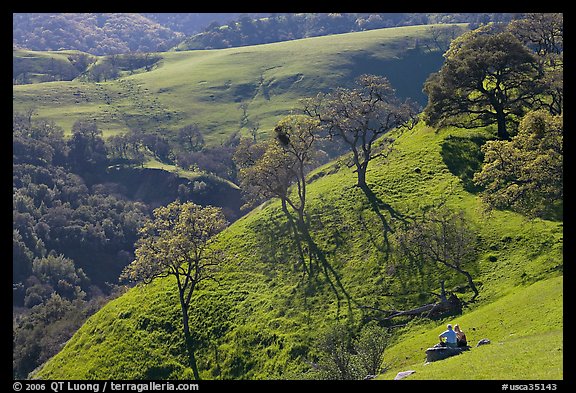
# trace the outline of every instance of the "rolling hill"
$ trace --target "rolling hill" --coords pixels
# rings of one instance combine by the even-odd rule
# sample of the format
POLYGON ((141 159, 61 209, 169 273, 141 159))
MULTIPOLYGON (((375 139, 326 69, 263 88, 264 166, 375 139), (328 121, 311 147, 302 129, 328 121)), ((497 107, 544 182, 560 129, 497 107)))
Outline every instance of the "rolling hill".
MULTIPOLYGON (((169 136, 173 130, 194 122, 201 126, 207 144, 219 144, 240 127, 242 112, 240 104, 245 104, 249 119, 260 124, 260 134, 264 137, 280 118, 298 106, 298 99, 339 86, 345 86, 362 73, 386 75, 401 97, 412 97, 423 105, 427 100, 421 90, 424 80, 441 66, 443 59, 441 51, 427 49, 423 44, 430 26, 408 26, 304 39, 286 42, 229 49, 155 53, 162 58, 151 71, 124 72, 120 78, 101 82, 88 82, 81 76, 71 81, 59 81, 13 86, 13 104, 15 110, 36 109, 37 116, 52 120, 69 132, 73 123, 80 118, 94 118, 106 136, 124 132, 131 128, 151 132, 163 132, 169 136)), ((30 52, 14 51, 14 57, 30 56, 30 52)), ((450 28, 450 25, 434 25, 437 29, 450 28)))
MULTIPOLYGON (((331 275, 333 287, 322 273, 309 282, 295 266, 296 256, 278 200, 269 201, 237 221, 218 236, 218 243, 227 254, 217 283, 206 283, 192 300, 191 323, 199 348, 196 355, 202 379, 307 379, 319 354, 315 341, 332 326, 341 322, 356 330, 370 320, 383 317, 372 308, 404 310, 432 301, 441 279, 446 279, 446 289, 457 294, 465 303, 462 315, 434 320, 418 318, 398 324, 384 356, 385 371, 378 378, 392 380, 398 371, 417 370, 409 379, 492 379, 555 380, 563 378, 562 302, 563 286, 563 223, 525 217, 508 211, 484 212, 479 196, 467 190, 465 175, 456 168, 474 164, 468 149, 459 156, 449 153, 455 143, 469 148, 495 135, 495 129, 487 128, 473 131, 451 128, 439 130, 420 125, 397 136, 396 147, 386 160, 377 158, 368 170, 368 184, 385 209, 376 210, 355 183, 355 176, 342 158, 315 170, 310 176, 308 209, 313 240, 337 276, 331 275), (414 266, 394 252, 394 236, 402 221, 416 216, 432 206, 442 203, 454 210, 462 210, 477 235, 478 258, 466 264, 481 292, 473 303, 464 278, 429 266, 414 266), (460 323, 473 344, 481 338, 489 338, 493 343, 437 364, 424 366, 424 349, 434 344, 447 322, 460 323), (463 361, 467 371, 457 371, 463 361)), ((105 306, 82 326, 61 352, 33 374, 33 378, 57 380, 62 379, 190 379, 180 325, 179 306, 173 278, 166 278, 145 286, 139 285, 105 306)))

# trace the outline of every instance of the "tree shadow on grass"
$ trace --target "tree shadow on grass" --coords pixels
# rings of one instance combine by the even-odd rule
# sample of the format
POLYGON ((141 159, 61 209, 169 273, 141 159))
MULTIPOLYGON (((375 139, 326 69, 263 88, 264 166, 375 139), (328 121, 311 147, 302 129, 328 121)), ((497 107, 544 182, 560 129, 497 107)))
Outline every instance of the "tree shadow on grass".
POLYGON ((342 284, 340 275, 328 260, 326 253, 322 250, 312 238, 307 227, 304 232, 304 240, 306 243, 310 252, 310 261, 311 265, 315 261, 317 268, 316 273, 322 274, 337 299, 337 315, 340 315, 341 305, 342 300, 345 299, 348 307, 349 316, 352 316, 352 303, 354 303, 353 299, 342 284))
MULTIPOLYGON (((383 253, 385 258, 390 257, 391 247, 389 233, 394 233, 394 230, 391 225, 389 220, 383 213, 383 211, 387 212, 391 219, 400 221, 406 224, 407 220, 407 217, 396 210, 390 205, 384 202, 368 187, 360 187, 366 196, 370 205, 372 211, 375 213, 382 224, 382 232, 384 239, 384 244, 377 248, 383 253)), ((362 217, 361 222, 365 229, 370 232, 362 217)), ((373 244, 377 245, 374 241, 373 244)))
POLYGON ((465 137, 451 135, 446 138, 442 144, 441 155, 444 162, 447 166, 451 173, 460 178, 466 191, 473 193, 479 192, 482 188, 474 184, 473 179, 474 174, 481 169, 484 158, 481 148, 487 140, 486 138, 478 135, 465 137))
POLYGON ((262 271, 267 278, 271 280, 282 270, 287 270, 298 276, 298 286, 302 289, 305 305, 309 296, 313 296, 318 290, 327 285, 336 298, 338 314, 339 316, 343 300, 347 302, 349 311, 351 312, 352 299, 342 283, 341 278, 330 262, 328 254, 321 248, 311 235, 309 222, 303 224, 298 222, 294 217, 283 214, 284 219, 270 218, 264 223, 259 223, 254 232, 257 236, 254 245, 263 264, 262 271))
POLYGON ((255 236, 254 242, 250 247, 250 254, 257 257, 260 262, 259 269, 268 279, 272 279, 283 271, 298 272, 302 273, 304 269, 300 265, 303 255, 298 252, 292 230, 292 223, 283 219, 283 216, 270 217, 266 220, 262 220, 258 222, 251 229, 255 236), (293 260, 297 260, 297 263, 289 263, 293 260))

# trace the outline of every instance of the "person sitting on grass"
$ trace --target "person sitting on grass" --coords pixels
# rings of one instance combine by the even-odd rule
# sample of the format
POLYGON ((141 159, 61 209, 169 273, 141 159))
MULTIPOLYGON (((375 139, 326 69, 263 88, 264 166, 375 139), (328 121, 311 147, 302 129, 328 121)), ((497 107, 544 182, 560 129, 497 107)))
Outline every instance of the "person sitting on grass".
POLYGON ((457 338, 457 346, 460 347, 466 347, 467 345, 467 339, 465 334, 461 329, 457 323, 454 327, 454 330, 456 334, 457 338))
POLYGON ((439 335, 440 345, 452 348, 456 348, 457 346, 457 337, 456 333, 453 329, 451 324, 447 324, 447 330, 439 335))

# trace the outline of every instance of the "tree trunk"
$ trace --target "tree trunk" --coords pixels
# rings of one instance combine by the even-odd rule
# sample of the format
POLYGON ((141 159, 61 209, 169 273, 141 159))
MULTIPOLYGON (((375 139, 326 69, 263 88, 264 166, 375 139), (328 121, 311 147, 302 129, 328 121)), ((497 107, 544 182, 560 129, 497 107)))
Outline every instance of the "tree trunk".
POLYGON ((184 301, 184 293, 180 291, 180 300, 183 319, 183 327, 187 352, 190 366, 192 368, 195 380, 200 380, 200 378, 196 362, 194 351, 194 346, 193 339, 191 335, 189 327, 189 323, 188 310, 184 301))
POLYGON ((496 113, 497 122, 498 130, 498 137, 502 140, 510 140, 510 136, 507 130, 506 123, 506 116, 503 110, 498 110, 497 108, 496 113))
POLYGON ((468 283, 470 287, 473 291, 474 292, 474 296, 472 297, 471 301, 475 300, 475 299, 479 294, 478 290, 475 285, 473 281, 472 277, 467 271, 461 270, 460 272, 464 275, 466 276, 468 283))
POLYGON ((367 190, 368 188, 366 181, 366 175, 367 165, 357 165, 357 179, 358 177, 357 186, 359 187, 363 190, 367 190))
POLYGON ((419 307, 408 310, 384 310, 372 307, 362 306, 362 308, 368 308, 388 315, 380 320, 384 321, 399 317, 409 317, 422 316, 426 318, 435 318, 447 314, 459 314, 462 310, 461 300, 455 295, 452 292, 449 297, 443 296, 439 302, 423 305, 419 307))
POLYGON ((366 192, 368 188, 366 181, 366 172, 368 164, 368 160, 364 159, 361 163, 361 155, 353 144, 351 144, 352 148, 353 156, 353 163, 356 169, 355 171, 357 174, 357 186, 366 192))

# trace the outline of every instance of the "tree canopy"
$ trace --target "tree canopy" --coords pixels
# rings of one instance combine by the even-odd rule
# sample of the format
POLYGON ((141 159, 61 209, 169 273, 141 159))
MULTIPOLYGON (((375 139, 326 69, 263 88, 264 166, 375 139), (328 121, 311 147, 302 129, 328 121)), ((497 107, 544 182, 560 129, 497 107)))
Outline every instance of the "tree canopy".
POLYGON ((474 176, 475 183, 486 187, 481 196, 490 208, 508 208, 533 217, 561 218, 563 203, 563 118, 559 115, 553 116, 545 110, 538 110, 527 114, 520 124, 518 134, 509 141, 488 141, 482 148, 484 155, 484 163, 481 171, 474 176))
POLYGON ((173 202, 166 206, 160 206, 153 211, 154 220, 148 220, 139 230, 140 237, 136 243, 135 260, 123 271, 123 276, 132 280, 149 282, 159 277, 176 276, 180 286, 194 288, 197 283, 212 276, 210 267, 213 266, 212 252, 207 248, 212 237, 226 227, 227 223, 220 208, 209 206, 203 207, 190 202, 183 203, 173 202))
POLYGON ((538 96, 544 92, 544 73, 536 55, 509 31, 497 31, 489 25, 464 34, 453 41, 445 55, 446 60, 440 71, 431 75, 425 83, 424 88, 429 100, 423 114, 424 121, 435 126, 451 125, 469 128, 484 126, 497 123, 499 139, 510 139, 510 124, 515 127, 526 110, 537 102, 538 96))
POLYGON ((102 303, 118 295, 117 278, 122 269, 131 260, 138 229, 152 210, 143 202, 130 200, 114 190, 113 186, 99 183, 105 181, 89 175, 97 171, 104 174, 107 163, 101 133, 94 123, 85 121, 74 124, 74 137, 65 139, 63 129, 52 122, 35 118, 35 108, 31 108, 24 113, 13 112, 13 169, 12 173, 13 199, 13 252, 12 269, 13 281, 14 333, 13 374, 15 378, 25 379, 29 373, 56 353, 88 316, 95 312, 102 303))
POLYGON ((563 52, 563 13, 527 13, 524 18, 511 21, 509 27, 510 31, 536 52, 540 57, 547 57, 551 55, 557 55, 563 52))
POLYGON ((330 136, 343 142, 352 151, 352 161, 358 176, 358 186, 363 189, 367 189, 366 173, 369 162, 386 151, 393 139, 383 140, 385 148, 376 152, 373 148, 375 141, 394 129, 412 125, 415 119, 416 107, 410 100, 402 101, 396 97, 396 92, 386 77, 374 75, 362 75, 356 79, 354 88, 346 88, 340 87, 329 93, 320 93, 315 97, 304 101, 304 112, 318 120, 321 126, 325 128, 330 136))
POLYGON ((289 115, 280 120, 274 128, 275 138, 270 140, 257 143, 244 139, 236 150, 234 159, 239 171, 240 182, 245 194, 250 198, 252 204, 267 198, 276 197, 302 215, 305 207, 306 189, 305 177, 307 173, 317 161, 318 152, 313 147, 317 139, 318 127, 318 122, 314 119, 301 115, 289 115), (291 194, 288 188, 294 183, 299 191, 295 199, 291 194))

